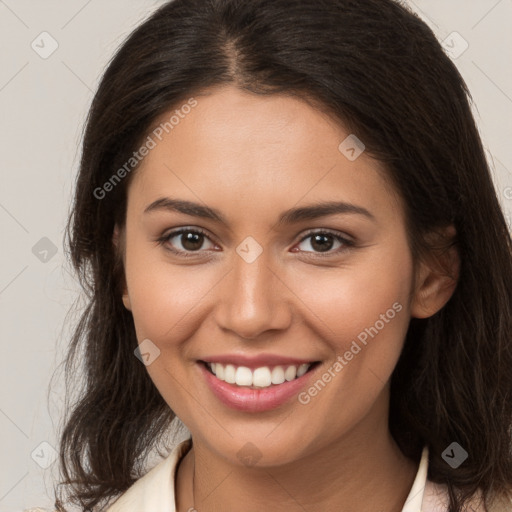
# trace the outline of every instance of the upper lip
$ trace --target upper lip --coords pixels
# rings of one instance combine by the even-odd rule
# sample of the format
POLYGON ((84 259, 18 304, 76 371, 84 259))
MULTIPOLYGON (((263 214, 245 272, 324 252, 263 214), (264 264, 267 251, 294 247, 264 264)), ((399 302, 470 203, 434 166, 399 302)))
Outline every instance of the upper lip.
POLYGON ((229 364, 236 366, 243 366, 254 369, 255 368, 267 366, 274 366, 297 365, 314 363, 319 360, 314 358, 308 359, 304 359, 296 358, 274 354, 260 354, 252 356, 241 354, 226 354, 222 355, 214 355, 201 359, 202 362, 220 363, 224 365, 229 364))

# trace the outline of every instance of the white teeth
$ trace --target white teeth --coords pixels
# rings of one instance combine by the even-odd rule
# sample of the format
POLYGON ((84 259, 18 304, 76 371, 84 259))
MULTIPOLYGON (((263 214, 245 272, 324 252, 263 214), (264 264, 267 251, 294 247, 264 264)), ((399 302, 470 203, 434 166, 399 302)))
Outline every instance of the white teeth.
POLYGON ((289 381, 294 380, 296 377, 297 371, 297 367, 295 366, 288 366, 285 371, 284 375, 286 380, 289 381))
POLYGON ((266 387, 270 386, 272 382, 270 369, 267 367, 262 367, 254 370, 252 374, 252 385, 260 387, 266 387))
POLYGON ((235 383, 239 386, 251 386, 253 383, 253 376, 251 371, 249 368, 241 366, 236 369, 235 378, 235 383))
POLYGON ((300 365, 297 371, 297 377, 300 377, 306 373, 309 367, 309 365, 307 364, 303 364, 301 365, 300 365))
POLYGON ((284 371, 283 367, 279 366, 277 366, 272 370, 271 379, 272 384, 280 384, 284 382, 285 380, 284 371))
POLYGON ((224 367, 220 364, 216 363, 215 368, 212 368, 212 371, 217 375, 219 379, 224 380, 225 378, 225 372, 224 367))
POLYGON ((279 385, 286 381, 291 381, 304 375, 312 364, 309 363, 298 365, 276 366, 271 369, 267 366, 257 368, 253 370, 247 367, 242 366, 236 367, 231 364, 223 365, 220 363, 208 363, 208 365, 217 378, 226 382, 240 386, 250 386, 264 388, 274 385, 279 385))
MULTIPOLYGON (((223 380, 224 380, 229 383, 234 384, 236 381, 235 367, 233 365, 229 364, 224 368, 224 373, 223 380)), ((223 366, 218 363, 217 362, 217 368, 221 366, 223 366)), ((218 377, 221 378, 223 377, 218 377)))

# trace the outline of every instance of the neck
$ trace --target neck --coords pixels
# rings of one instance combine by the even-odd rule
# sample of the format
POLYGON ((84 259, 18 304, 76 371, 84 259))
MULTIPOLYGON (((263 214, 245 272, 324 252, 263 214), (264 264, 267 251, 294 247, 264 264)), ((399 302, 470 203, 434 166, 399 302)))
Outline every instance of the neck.
POLYGON ((401 512, 417 472, 417 464, 403 455, 387 430, 383 428, 383 434, 374 434, 358 441, 350 436, 343 438, 312 452, 310 456, 286 465, 267 467, 231 465, 203 446, 194 444, 182 460, 177 470, 176 482, 177 512, 187 512, 194 510, 204 512, 235 512, 242 508, 250 512, 270 509, 276 512, 288 512, 292 510, 307 510, 312 512, 330 510, 344 511, 365 510, 374 510, 390 512, 401 512), (246 507, 251 503, 252 509, 246 507))

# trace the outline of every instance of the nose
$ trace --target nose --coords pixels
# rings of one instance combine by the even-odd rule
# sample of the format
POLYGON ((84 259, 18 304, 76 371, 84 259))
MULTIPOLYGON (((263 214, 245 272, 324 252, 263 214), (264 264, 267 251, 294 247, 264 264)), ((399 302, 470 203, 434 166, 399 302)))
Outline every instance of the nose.
POLYGON ((221 329, 231 331, 241 338, 248 339, 254 339, 260 337, 267 331, 285 330, 290 324, 292 318, 291 305, 291 299, 293 295, 282 276, 270 267, 264 251, 255 261, 249 263, 239 256, 235 255, 232 269, 219 284, 215 316, 217 324, 221 329))

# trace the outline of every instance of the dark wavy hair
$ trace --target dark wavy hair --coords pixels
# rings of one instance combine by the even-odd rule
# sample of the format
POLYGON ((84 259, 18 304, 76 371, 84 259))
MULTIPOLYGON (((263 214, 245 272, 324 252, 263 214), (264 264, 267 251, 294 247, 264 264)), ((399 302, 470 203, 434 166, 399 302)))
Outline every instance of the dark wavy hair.
MULTIPOLYGON (((512 422, 512 243, 470 107, 471 96, 463 79, 425 22, 395 0, 175 0, 160 7, 126 39, 107 67, 91 105, 85 129, 73 204, 66 231, 66 248, 88 301, 71 339, 65 365, 68 394, 78 380, 81 385, 62 426, 60 447, 61 495, 64 488, 67 502, 80 505, 81 510, 94 511, 126 490, 144 472, 142 461, 163 437, 175 416, 154 386, 146 370, 133 353, 137 345, 132 314, 124 306, 121 298, 124 280, 122 257, 112 242, 114 225, 125 226, 127 190, 137 166, 102 199, 97 192, 140 146, 158 117, 212 87, 231 84, 256 94, 286 94, 308 101, 330 114, 364 142, 368 154, 381 162, 404 203, 409 244, 415 263, 456 245, 460 259, 459 280, 451 298, 441 310, 427 319, 411 319, 402 353, 391 378, 389 429, 404 455, 416 461, 424 445, 430 447, 429 479, 449 486, 450 512, 460 512, 470 496, 481 489, 487 507, 495 496, 505 496, 512 484, 511 426, 512 422), (469 458, 455 470, 442 459, 442 453, 454 440, 469 452, 469 458), (434 248, 428 234, 453 223, 456 237, 434 248)), ((58 510, 65 510, 62 495, 55 500, 58 510)))

